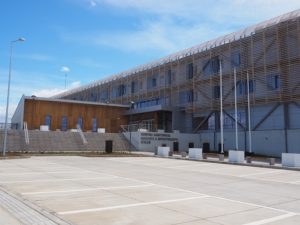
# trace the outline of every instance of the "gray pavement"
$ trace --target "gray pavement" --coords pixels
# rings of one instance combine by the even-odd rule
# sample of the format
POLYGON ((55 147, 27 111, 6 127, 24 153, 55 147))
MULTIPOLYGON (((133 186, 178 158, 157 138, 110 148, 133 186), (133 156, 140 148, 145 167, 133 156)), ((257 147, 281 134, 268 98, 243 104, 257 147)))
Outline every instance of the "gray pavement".
MULTIPOLYGON (((54 223, 63 224, 62 220, 71 224, 94 225, 100 224, 107 225, 144 225, 158 225, 231 224, 249 224, 253 225, 264 224, 300 224, 300 172, 285 170, 203 162, 146 157, 139 157, 101 158, 52 156, 54 157, 34 157, 27 159, 0 160, 0 185, 5 193, 11 193, 17 201, 16 205, 22 202, 30 208, 34 208, 37 212, 41 211, 41 218, 58 218, 54 223)), ((0 213, 0 218, 4 218, 5 224, 27 224, 17 213, 8 210, 6 206, 1 204, 0 213)))

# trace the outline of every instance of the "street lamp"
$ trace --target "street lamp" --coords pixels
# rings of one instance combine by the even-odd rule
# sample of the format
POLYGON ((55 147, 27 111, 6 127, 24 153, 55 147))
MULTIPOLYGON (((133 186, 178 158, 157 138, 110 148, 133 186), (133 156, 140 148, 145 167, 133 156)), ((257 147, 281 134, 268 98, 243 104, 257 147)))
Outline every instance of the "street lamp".
MULTIPOLYGON (((129 125, 130 139, 129 137, 130 141, 130 152, 131 154, 132 146, 132 136, 131 131, 132 133, 131 129, 132 131, 132 113, 131 111, 129 125)), ((132 110, 135 103, 136 102, 130 101, 130 109, 132 110)))
POLYGON ((8 85, 7 94, 7 102, 6 106, 5 123, 4 128, 5 132, 4 137, 3 154, 4 157, 6 155, 7 141, 8 128, 7 124, 8 120, 8 114, 9 104, 10 92, 11 74, 12 62, 13 44, 17 42, 24 42, 25 40, 26 39, 22 37, 18 39, 10 42, 10 52, 9 69, 8 85))

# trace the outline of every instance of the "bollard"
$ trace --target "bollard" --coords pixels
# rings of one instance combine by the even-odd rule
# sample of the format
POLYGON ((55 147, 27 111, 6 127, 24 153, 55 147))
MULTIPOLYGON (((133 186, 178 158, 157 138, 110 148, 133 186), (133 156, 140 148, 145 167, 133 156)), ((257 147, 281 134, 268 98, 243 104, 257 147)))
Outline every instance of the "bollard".
POLYGON ((250 157, 246 157, 246 162, 250 164, 252 163, 252 158, 250 157))
POLYGON ((270 158, 269 161, 270 159, 269 164, 269 165, 274 166, 275 164, 275 158, 270 158))
POLYGON ((187 155, 187 153, 185 152, 181 152, 181 155, 184 159, 187 155))
POLYGON ((203 153, 203 159, 207 159, 207 154, 205 153, 203 153))
POLYGON ((173 151, 171 149, 169 152, 169 156, 173 156, 173 151))
POLYGON ((219 154, 219 161, 224 161, 224 155, 223 154, 219 154))

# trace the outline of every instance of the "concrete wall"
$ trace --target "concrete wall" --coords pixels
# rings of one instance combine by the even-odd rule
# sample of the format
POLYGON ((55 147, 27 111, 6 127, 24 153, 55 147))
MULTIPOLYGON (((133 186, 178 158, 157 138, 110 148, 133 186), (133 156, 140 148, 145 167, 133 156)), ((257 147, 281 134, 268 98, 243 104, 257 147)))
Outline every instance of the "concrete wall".
MULTIPOLYGON (((281 157, 281 153, 286 152, 285 143, 285 130, 265 130, 263 131, 252 131, 252 151, 257 154, 270 156, 281 157)), ((295 129, 291 130, 287 130, 288 150, 289 153, 300 153, 300 129, 295 129)), ((206 142, 210 144, 211 150, 218 150, 218 143, 220 143, 220 132, 204 132, 200 134, 200 147, 206 142)), ((228 131, 224 130, 224 150, 227 151, 231 149, 235 149, 235 131, 228 131)), ((249 138, 247 130, 246 132, 239 132, 239 150, 249 151, 249 138)))

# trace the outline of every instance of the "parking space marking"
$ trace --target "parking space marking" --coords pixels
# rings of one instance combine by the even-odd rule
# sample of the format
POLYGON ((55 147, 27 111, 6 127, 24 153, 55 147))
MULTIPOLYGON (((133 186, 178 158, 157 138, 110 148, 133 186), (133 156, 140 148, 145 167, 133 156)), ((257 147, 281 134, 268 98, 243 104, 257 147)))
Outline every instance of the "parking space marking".
MULTIPOLYGON (((253 206, 259 208, 263 208, 272 210, 285 213, 287 214, 291 213, 296 215, 300 215, 299 213, 297 213, 285 210, 275 208, 258 204, 245 202, 232 199, 225 198, 217 196, 212 195, 208 195, 204 193, 192 191, 184 189, 173 187, 165 185, 158 184, 154 183, 147 182, 145 183, 152 184, 153 184, 157 186, 168 188, 175 190, 196 194, 199 195, 202 195, 198 197, 209 197, 227 201, 238 203, 246 205, 253 206)), ((117 177, 119 178, 136 181, 140 182, 144 182, 144 181, 137 179, 133 178, 129 178, 118 176, 117 177)), ((105 173, 108 175, 111 175, 107 173, 105 173)))
POLYGON ((203 163, 199 164, 187 165, 182 165, 176 166, 164 167, 167 168, 174 169, 178 168, 187 167, 200 166, 198 165, 203 166, 216 166, 212 163, 204 163, 202 164, 203 163))
POLYGON ((278 221, 283 219, 295 216, 297 215, 293 213, 287 213, 289 214, 285 214, 278 216, 270 218, 257 221, 245 224, 243 225, 261 225, 266 224, 272 222, 278 221))
POLYGON ((63 193, 78 192, 83 192, 99 190, 110 190, 123 189, 140 188, 154 186, 154 184, 144 184, 142 185, 137 185, 125 186, 121 186, 103 187, 90 188, 80 189, 63 190, 61 191, 53 191, 35 192, 26 192, 20 193, 23 195, 35 195, 44 194, 42 195, 49 194, 63 193))
POLYGON ((5 182, 0 181, 0 184, 5 184, 22 183, 26 183, 43 182, 52 182, 69 181, 86 180, 109 179, 117 178, 116 176, 112 176, 110 177, 102 177, 86 178, 75 178, 59 179, 42 179, 19 181, 3 181, 5 182))
POLYGON ((176 199, 166 200, 159 201, 145 202, 130 204, 114 206, 109 207, 95 208, 86 209, 80 210, 66 211, 62 212, 58 212, 59 215, 66 215, 84 213, 93 212, 97 212, 111 210, 127 208, 134 207, 142 206, 155 205, 159 204, 177 202, 186 201, 198 199, 207 198, 207 196, 199 196, 197 197, 193 197, 176 199))
MULTIPOLYGON (((234 165, 225 165, 228 166, 232 166, 229 168, 224 168, 208 169, 210 170, 204 169, 202 168, 198 170, 194 169, 191 170, 183 168, 172 168, 174 169, 191 172, 197 172, 210 174, 215 175, 221 175, 233 177, 243 178, 247 179, 263 181, 270 182, 280 183, 287 184, 300 185, 300 181, 293 182, 289 182, 276 180, 260 178, 248 176, 239 175, 235 175, 231 174, 218 172, 218 171, 222 171, 232 169, 234 165)), ((124 162, 125 163, 131 164, 134 165, 140 165, 152 167, 169 169, 171 168, 163 166, 147 164, 143 164, 131 162, 124 162)), ((275 172, 274 170, 274 173, 278 172, 278 173, 282 171, 275 170, 277 171, 275 172)), ((122 162, 124 161, 120 160, 119 159, 118 162, 122 162)), ((113 161, 117 161, 117 160, 111 160, 113 161)), ((213 162, 212 165, 215 165, 213 162)), ((203 164, 198 164, 201 165, 203 164)))
POLYGON ((83 171, 76 171, 72 170, 74 171, 60 171, 44 172, 31 172, 15 173, 0 173, 0 176, 8 176, 21 175, 19 176, 28 175, 43 174, 60 174, 60 173, 62 174, 67 173, 65 174, 70 173, 87 173, 83 171))
POLYGON ((246 177, 260 175, 268 174, 279 173, 281 172, 282 174, 282 171, 276 170, 274 171, 260 172, 256 173, 241 175, 237 176, 240 177, 246 177))

